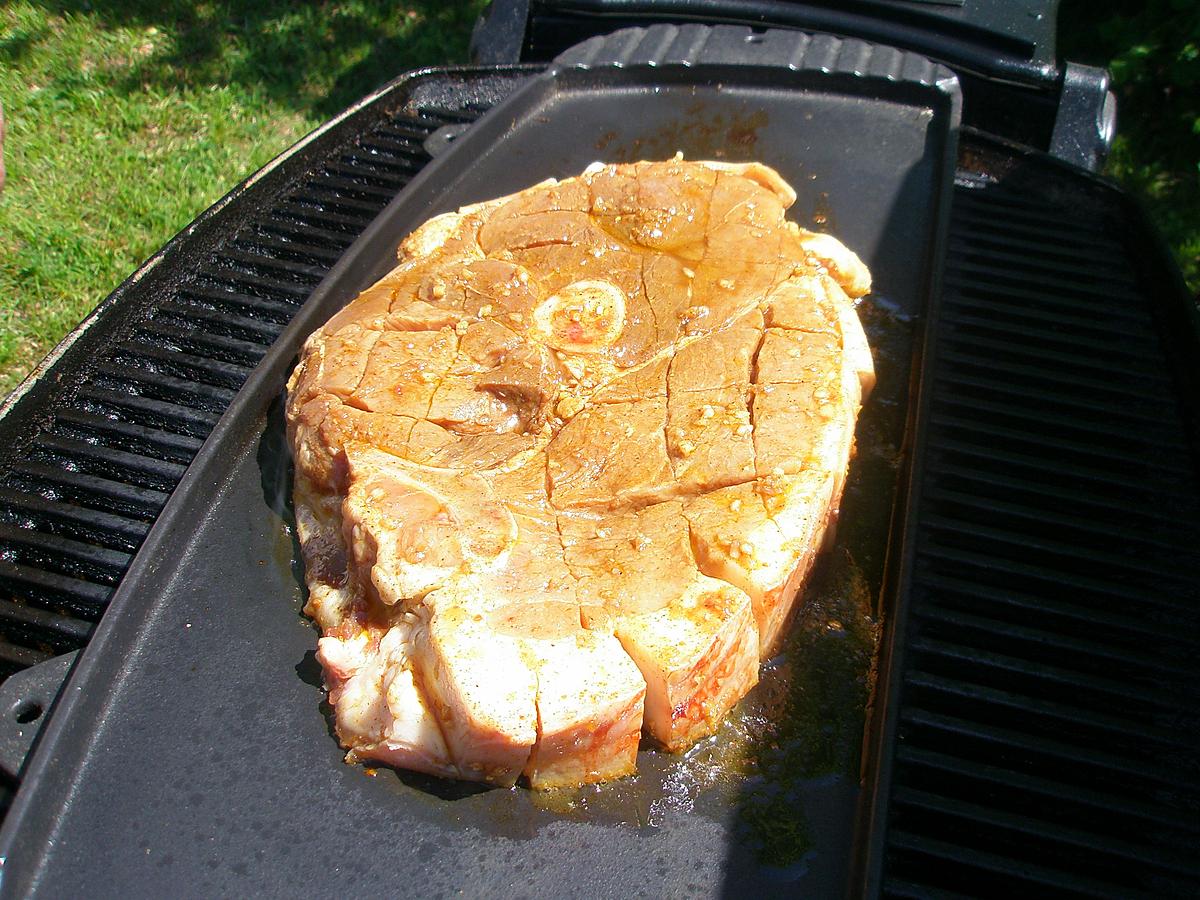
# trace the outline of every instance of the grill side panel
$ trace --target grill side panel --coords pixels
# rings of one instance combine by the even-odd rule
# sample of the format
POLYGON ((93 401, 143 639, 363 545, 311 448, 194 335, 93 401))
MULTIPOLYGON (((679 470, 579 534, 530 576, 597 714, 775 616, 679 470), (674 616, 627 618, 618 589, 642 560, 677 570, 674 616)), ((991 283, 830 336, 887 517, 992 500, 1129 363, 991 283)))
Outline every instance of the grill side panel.
POLYGON ((1162 277, 1135 255, 1112 208, 1080 206, 1059 194, 1002 185, 956 188, 941 321, 935 340, 926 439, 904 646, 892 676, 898 705, 882 848, 882 894, 901 897, 986 893, 1076 896, 1187 895, 1200 872, 1193 850, 1200 835, 1200 663, 1196 651, 1200 609, 1200 496, 1190 431, 1193 412, 1182 405, 1167 353, 1175 336, 1163 334, 1155 308, 1162 277))

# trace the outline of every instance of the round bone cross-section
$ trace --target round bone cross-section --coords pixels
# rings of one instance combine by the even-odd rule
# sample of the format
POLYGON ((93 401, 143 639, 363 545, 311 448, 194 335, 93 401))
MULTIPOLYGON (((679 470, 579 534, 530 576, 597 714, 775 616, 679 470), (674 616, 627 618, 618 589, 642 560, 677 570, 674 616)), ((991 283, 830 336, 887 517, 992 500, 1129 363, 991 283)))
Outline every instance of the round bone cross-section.
POLYGON ((874 381, 870 353, 851 300, 869 290, 869 273, 837 239, 804 231, 784 218, 796 195, 777 173, 761 164, 666 161, 590 167, 578 177, 550 182, 430 220, 400 245, 399 265, 311 336, 288 385, 288 430, 296 461, 295 506, 310 595, 307 611, 323 629, 318 648, 340 739, 349 756, 450 777, 545 788, 607 780, 630 774, 643 733, 676 751, 709 734, 757 680, 758 663, 775 645, 838 505, 861 400, 874 381))
POLYGON ((574 353, 594 353, 603 351, 617 340, 624 328, 625 310, 625 295, 623 290, 612 281, 586 280, 567 285, 541 303, 534 312, 534 328, 531 337, 557 349, 574 353))

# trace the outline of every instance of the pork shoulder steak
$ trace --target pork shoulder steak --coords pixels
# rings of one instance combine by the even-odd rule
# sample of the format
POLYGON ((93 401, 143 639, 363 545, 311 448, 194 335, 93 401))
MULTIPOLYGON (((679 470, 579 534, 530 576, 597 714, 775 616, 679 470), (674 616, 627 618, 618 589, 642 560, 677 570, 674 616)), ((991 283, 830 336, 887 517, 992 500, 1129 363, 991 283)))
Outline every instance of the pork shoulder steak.
POLYGON ((869 274, 856 256, 831 236, 807 232, 784 218, 795 192, 766 166, 676 159, 603 166, 429 220, 402 242, 398 266, 309 337, 288 387, 287 425, 296 463, 295 510, 307 571, 308 611, 322 629, 318 653, 347 759, 374 759, 408 769, 511 786, 523 774, 534 789, 599 781, 631 774, 642 731, 673 751, 713 732, 724 715, 757 681, 758 663, 775 643, 838 505, 863 392, 873 385, 872 358, 851 300, 869 290, 869 274))

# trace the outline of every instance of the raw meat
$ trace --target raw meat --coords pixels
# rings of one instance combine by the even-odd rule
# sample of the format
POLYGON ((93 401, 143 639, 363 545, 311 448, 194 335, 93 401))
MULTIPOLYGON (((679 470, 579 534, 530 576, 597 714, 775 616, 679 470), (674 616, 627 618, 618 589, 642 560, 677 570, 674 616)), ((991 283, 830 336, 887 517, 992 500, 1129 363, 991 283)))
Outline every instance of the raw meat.
POLYGON ((873 381, 872 358, 851 300, 870 289, 866 267, 835 238, 803 230, 783 217, 795 194, 776 172, 762 165, 682 161, 604 166, 430 220, 400 245, 398 266, 313 334, 289 383, 288 426, 296 461, 295 507, 310 589, 307 611, 323 629, 318 648, 340 739, 352 759, 374 759, 427 773, 511 785, 523 776, 534 789, 601 781, 632 773, 642 732, 672 751, 708 735, 757 680, 758 663, 776 644, 839 503, 858 409, 873 381))

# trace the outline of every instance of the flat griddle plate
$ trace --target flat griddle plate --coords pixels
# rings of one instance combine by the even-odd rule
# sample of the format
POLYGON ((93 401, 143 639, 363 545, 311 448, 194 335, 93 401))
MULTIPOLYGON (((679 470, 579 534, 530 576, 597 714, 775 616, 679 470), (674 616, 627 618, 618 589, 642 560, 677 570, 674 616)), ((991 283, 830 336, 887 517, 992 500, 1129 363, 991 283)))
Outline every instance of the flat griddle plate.
MULTIPOLYGON (((799 191, 793 219, 822 223, 860 253, 873 271, 881 302, 897 316, 931 320, 958 123, 958 92, 951 73, 912 55, 855 41, 749 29, 656 26, 582 44, 478 121, 410 184, 347 252, 272 349, 216 428, 146 541, 73 675, 34 755, 0 837, 4 893, 47 896, 400 894, 672 896, 787 889, 838 895, 845 890, 857 786, 853 777, 816 778, 795 787, 795 802, 804 804, 812 851, 791 868, 766 865, 738 827, 735 805, 751 779, 719 771, 709 787, 696 787, 695 769, 662 753, 642 753, 640 776, 557 807, 525 791, 490 790, 344 764, 324 709, 313 627, 302 616, 302 571, 290 521, 288 456, 279 415, 280 393, 303 337, 393 265, 395 246, 412 228, 433 214, 525 187, 547 177, 575 175, 591 162, 671 156, 762 161, 777 168, 799 191)), ((697 752, 719 755, 711 741, 697 752)))

